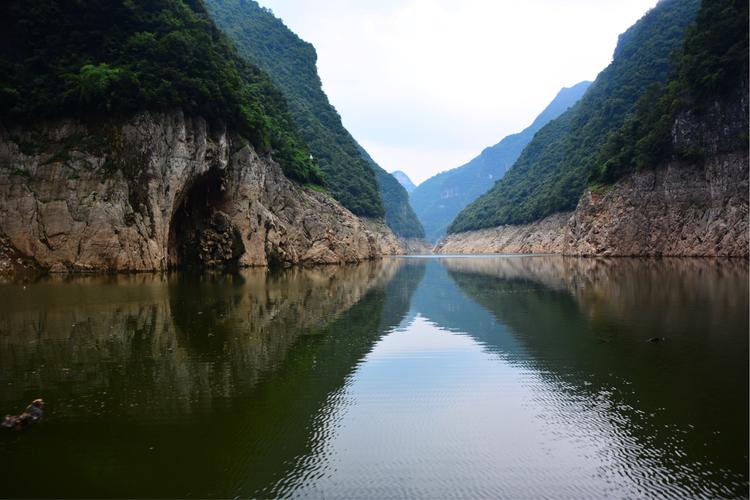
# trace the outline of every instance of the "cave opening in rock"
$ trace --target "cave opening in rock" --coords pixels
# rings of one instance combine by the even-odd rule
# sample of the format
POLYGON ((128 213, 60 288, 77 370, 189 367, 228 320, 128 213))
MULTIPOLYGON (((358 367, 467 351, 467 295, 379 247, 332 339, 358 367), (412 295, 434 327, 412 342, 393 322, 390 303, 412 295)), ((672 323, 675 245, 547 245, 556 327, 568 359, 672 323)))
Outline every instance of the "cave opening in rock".
POLYGON ((234 226, 226 212, 231 203, 226 186, 223 172, 217 169, 212 169, 197 178, 180 198, 171 220, 169 233, 168 254, 170 268, 203 268, 236 266, 244 251, 244 247, 240 231, 234 226))

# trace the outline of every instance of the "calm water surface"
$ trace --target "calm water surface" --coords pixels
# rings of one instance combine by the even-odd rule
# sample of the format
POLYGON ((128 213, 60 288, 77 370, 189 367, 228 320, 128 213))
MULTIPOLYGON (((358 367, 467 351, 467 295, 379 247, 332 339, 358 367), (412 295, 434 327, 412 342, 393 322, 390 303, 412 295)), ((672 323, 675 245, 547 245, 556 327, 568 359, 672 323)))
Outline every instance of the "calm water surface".
POLYGON ((0 413, 18 412, 35 397, 44 397, 49 415, 29 432, 0 434, 0 497, 170 497, 457 498, 748 497, 748 266, 745 261, 592 259, 516 257, 396 258, 357 266, 271 272, 251 270, 235 274, 50 278, 34 283, 0 285, 0 413))

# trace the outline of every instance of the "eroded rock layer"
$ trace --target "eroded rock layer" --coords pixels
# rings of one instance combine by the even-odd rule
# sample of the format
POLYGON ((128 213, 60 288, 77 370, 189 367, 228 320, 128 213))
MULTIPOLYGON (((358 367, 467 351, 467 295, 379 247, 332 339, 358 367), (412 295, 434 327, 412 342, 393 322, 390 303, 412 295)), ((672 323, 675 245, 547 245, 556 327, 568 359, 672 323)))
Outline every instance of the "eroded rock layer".
POLYGON ((539 221, 524 225, 508 225, 474 231, 451 234, 439 241, 433 251, 439 254, 471 254, 516 253, 520 254, 535 253, 563 253, 565 234, 563 230, 572 213, 555 214, 539 221))
POLYGON ((4 272, 33 267, 45 271, 135 271, 162 270, 176 266, 259 266, 271 264, 332 264, 361 261, 389 254, 403 253, 403 245, 382 222, 358 218, 324 193, 291 183, 272 159, 260 156, 247 142, 223 129, 213 129, 204 120, 175 113, 140 113, 132 119, 85 123, 61 121, 31 128, 0 125, 0 266, 4 272))
POLYGON ((675 162, 659 169, 646 171, 626 178, 602 192, 587 191, 582 197, 575 211, 553 215, 532 224, 501 227, 449 235, 436 246, 435 253, 448 254, 483 253, 553 253, 588 256, 719 256, 742 257, 748 255, 748 154, 735 153, 714 156, 702 165, 675 162))

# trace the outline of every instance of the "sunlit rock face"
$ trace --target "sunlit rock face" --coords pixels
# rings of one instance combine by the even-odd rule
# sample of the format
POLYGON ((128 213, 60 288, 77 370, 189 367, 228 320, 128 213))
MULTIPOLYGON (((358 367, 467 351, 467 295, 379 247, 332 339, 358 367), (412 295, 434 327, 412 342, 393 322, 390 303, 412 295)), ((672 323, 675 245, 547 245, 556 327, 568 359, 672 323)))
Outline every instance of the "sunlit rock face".
POLYGON ((729 256, 740 257, 748 255, 748 158, 747 142, 748 114, 748 90, 746 82, 731 97, 710 104, 700 113, 688 111, 678 116, 672 127, 672 145, 677 152, 701 151, 696 160, 673 161, 644 170, 617 183, 609 191, 585 193, 567 227, 569 233, 566 253, 581 255, 708 256, 729 256))
POLYGON ((712 157, 702 165, 671 163, 666 167, 637 174, 615 185, 613 189, 602 194, 590 192, 585 193, 567 227, 570 242, 564 253, 580 255, 702 256, 729 256, 740 257, 748 255, 748 157, 746 153, 719 155, 712 157))
POLYGON ((502 253, 532 254, 539 253, 563 253, 565 248, 565 228, 572 214, 567 212, 552 215, 534 223, 522 225, 506 225, 493 228, 450 234, 438 242, 434 249, 436 254, 479 254, 502 253))
POLYGON ((206 267, 232 265, 246 266, 347 263, 402 252, 402 245, 382 222, 358 218, 326 194, 291 183, 271 158, 260 156, 245 140, 222 128, 213 128, 205 121, 176 111, 169 113, 141 113, 128 120, 108 119, 96 124, 62 120, 25 129, 17 126, 0 127, 0 237, 2 266, 5 273, 32 265, 44 271, 133 271, 158 270, 187 265, 206 267))

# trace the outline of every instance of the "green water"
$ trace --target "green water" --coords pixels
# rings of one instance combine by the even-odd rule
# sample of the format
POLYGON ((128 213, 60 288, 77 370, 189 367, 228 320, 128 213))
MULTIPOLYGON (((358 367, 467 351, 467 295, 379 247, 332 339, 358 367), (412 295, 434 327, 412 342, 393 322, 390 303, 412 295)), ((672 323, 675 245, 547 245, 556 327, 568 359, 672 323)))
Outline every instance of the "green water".
POLYGON ((354 266, 272 272, 249 270, 234 274, 53 277, 32 283, 0 284, 0 413, 16 413, 37 396, 48 402, 44 422, 24 433, 0 433, 0 497, 170 497, 457 498, 747 497, 748 491, 748 266, 745 261, 593 259, 553 257, 472 257, 468 258, 395 258, 354 266))

